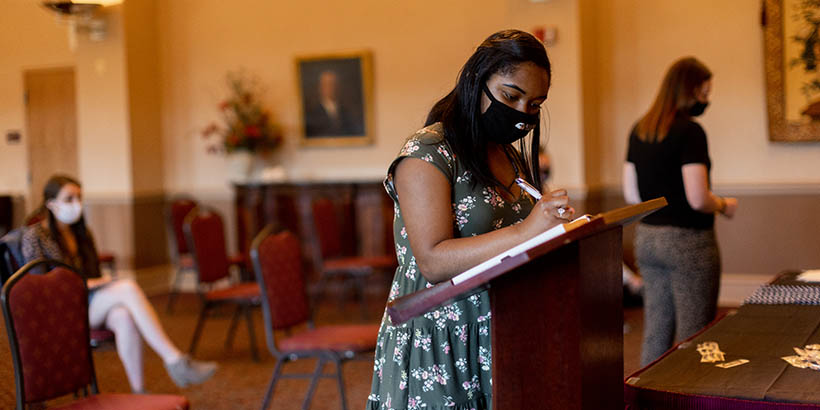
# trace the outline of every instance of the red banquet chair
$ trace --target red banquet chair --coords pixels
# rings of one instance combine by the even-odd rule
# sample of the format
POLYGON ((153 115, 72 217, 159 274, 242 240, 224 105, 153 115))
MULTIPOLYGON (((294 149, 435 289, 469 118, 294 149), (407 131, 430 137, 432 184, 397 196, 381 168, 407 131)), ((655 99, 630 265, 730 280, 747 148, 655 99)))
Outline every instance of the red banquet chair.
POLYGON ((1 299, 13 362, 16 390, 16 409, 23 410, 27 405, 60 397, 72 393, 83 392, 83 397, 57 409, 188 409, 189 403, 185 397, 170 395, 99 394, 91 351, 88 342, 89 327, 88 316, 88 290, 80 274, 71 266, 52 260, 40 259, 27 264, 12 276, 3 287, 1 299), (55 267, 45 275, 29 274, 31 270, 42 265, 55 267))
POLYGON ((375 348, 379 325, 340 325, 313 327, 305 286, 299 242, 293 234, 287 231, 273 235, 273 228, 269 225, 254 239, 251 249, 251 257, 257 280, 262 290, 262 303, 266 337, 268 349, 277 360, 270 383, 263 400, 262 410, 268 409, 276 383, 281 378, 307 378, 311 380, 302 408, 308 408, 319 378, 336 378, 341 398, 342 409, 347 409, 342 374, 342 364, 360 353, 371 351, 375 348), (313 374, 281 374, 283 364, 303 358, 318 358, 313 374), (322 371, 327 361, 336 364, 336 372, 327 374, 322 371), (274 333, 279 330, 287 331, 288 336, 276 341, 274 333))
POLYGON ((229 277, 231 265, 244 266, 244 258, 228 258, 225 245, 224 227, 221 216, 213 209, 200 206, 188 213, 183 224, 187 245, 192 254, 198 282, 198 291, 203 303, 188 352, 193 355, 210 309, 226 304, 236 305, 236 310, 229 327, 225 347, 229 348, 233 340, 236 326, 240 316, 244 316, 247 322, 251 352, 254 360, 259 361, 255 340, 253 325, 252 309, 261 303, 260 286, 254 282, 240 283, 221 288, 214 288, 215 283, 229 277))
POLYGON ((318 255, 314 259, 320 273, 317 294, 321 294, 326 286, 326 282, 333 276, 342 276, 347 281, 352 282, 361 305, 362 316, 365 315, 364 293, 365 279, 376 271, 394 271, 397 265, 395 254, 375 256, 345 256, 342 236, 333 202, 326 198, 319 198, 312 203, 313 220, 319 247, 318 255))
POLYGON ((198 204, 190 198, 180 197, 171 201, 165 209, 166 230, 169 253, 172 263, 176 268, 174 275, 174 280, 170 289, 166 311, 172 313, 174 303, 179 292, 179 282, 184 273, 195 273, 193 259, 187 244, 183 229, 184 220, 188 213, 192 211, 198 204))
MULTIPOLYGON (((26 228, 17 228, 8 233, 0 239, 0 254, 2 254, 2 271, 9 274, 9 276, 21 268, 21 262, 23 258, 21 246, 23 231, 26 228)), ((114 341, 115 335, 111 330, 103 328, 90 329, 89 342, 91 347, 96 348, 111 345, 114 341)), ((8 277, 3 277, 3 279, 8 279, 8 277)))

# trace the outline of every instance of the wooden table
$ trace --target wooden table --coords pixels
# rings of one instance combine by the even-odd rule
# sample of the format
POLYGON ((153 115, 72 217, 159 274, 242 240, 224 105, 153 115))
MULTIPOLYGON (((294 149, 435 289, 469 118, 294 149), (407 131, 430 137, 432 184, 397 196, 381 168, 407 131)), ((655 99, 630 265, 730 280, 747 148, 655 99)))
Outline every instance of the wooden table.
MULTIPOLYGON (((628 377, 624 384, 626 408, 631 409, 801 409, 820 408, 820 371, 793 367, 780 357, 795 355, 793 348, 820 342, 820 305, 779 304, 775 305, 746 304, 674 348, 653 363, 628 377), (750 361, 746 364, 726 369, 716 367, 714 363, 701 363, 697 345, 707 341, 717 342, 727 362, 742 358, 750 361)), ((794 274, 779 275, 773 284, 794 284, 794 274)))
POLYGON ((393 204, 380 181, 295 181, 260 184, 234 184, 238 247, 241 252, 247 251, 253 238, 266 224, 273 223, 280 229, 287 229, 295 233, 302 242, 303 256, 309 270, 313 272, 319 250, 312 218, 312 201, 322 197, 331 199, 334 203, 342 232, 345 255, 375 256, 394 253, 392 235, 393 204))

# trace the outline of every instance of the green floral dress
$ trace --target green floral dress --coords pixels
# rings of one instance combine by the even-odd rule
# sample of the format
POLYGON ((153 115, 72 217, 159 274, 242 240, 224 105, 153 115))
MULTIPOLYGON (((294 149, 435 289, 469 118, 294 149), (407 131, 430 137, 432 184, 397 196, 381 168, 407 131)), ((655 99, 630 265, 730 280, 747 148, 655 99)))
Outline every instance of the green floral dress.
MULTIPOLYGON (((368 398, 367 409, 487 409, 491 407, 492 380, 491 369, 492 354, 490 332, 491 315, 488 291, 484 291, 466 297, 397 326, 392 324, 387 314, 383 316, 376 349, 371 393, 368 398)), ((453 228, 455 237, 473 236, 521 222, 529 213, 535 202, 527 193, 511 203, 505 200, 494 187, 477 185, 472 189, 471 176, 454 156, 443 136, 442 125, 437 123, 420 130, 410 137, 389 169, 384 185, 394 202, 394 236, 399 264, 391 286, 388 302, 431 286, 420 273, 412 252, 392 180, 395 167, 401 159, 409 157, 422 159, 434 166, 446 176, 452 187, 453 228)))

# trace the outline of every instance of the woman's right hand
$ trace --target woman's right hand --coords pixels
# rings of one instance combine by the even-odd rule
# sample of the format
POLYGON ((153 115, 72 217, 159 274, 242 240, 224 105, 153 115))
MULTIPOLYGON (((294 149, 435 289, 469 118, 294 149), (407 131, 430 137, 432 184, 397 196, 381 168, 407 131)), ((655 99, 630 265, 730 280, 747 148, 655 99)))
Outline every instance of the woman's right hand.
POLYGON ((737 198, 729 197, 723 197, 725 204, 722 214, 728 218, 732 218, 737 210, 738 202, 737 198))
POLYGON ((531 212, 527 217, 519 226, 525 239, 531 238, 559 224, 569 222, 575 213, 575 210, 569 206, 569 200, 566 189, 559 189, 544 193, 541 199, 536 203, 531 212))

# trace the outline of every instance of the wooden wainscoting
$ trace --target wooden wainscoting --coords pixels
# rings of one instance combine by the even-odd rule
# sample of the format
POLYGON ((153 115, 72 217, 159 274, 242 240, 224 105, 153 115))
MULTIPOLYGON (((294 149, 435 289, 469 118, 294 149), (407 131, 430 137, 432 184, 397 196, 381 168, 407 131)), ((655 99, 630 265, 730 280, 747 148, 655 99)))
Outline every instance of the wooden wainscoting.
MULTIPOLYGON (((716 218, 716 229, 721 253, 723 277, 721 292, 721 303, 725 305, 736 305, 757 287, 783 270, 820 268, 820 187, 814 184, 727 186, 715 188, 718 195, 738 197, 739 202, 738 213, 730 220, 720 216, 716 218)), ((594 213, 623 206, 624 202, 620 189, 612 187, 590 191, 579 205, 579 212, 594 213)), ((624 260, 630 263, 634 258, 632 253, 635 223, 624 229, 624 260)))

